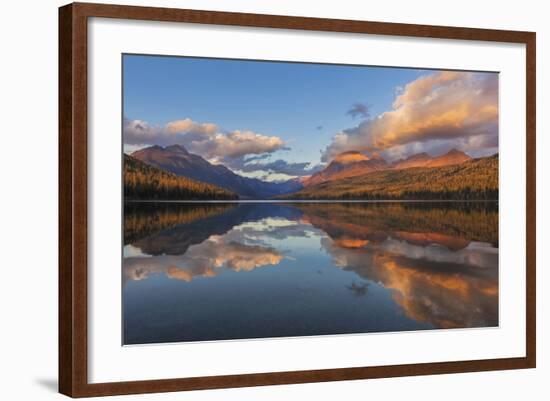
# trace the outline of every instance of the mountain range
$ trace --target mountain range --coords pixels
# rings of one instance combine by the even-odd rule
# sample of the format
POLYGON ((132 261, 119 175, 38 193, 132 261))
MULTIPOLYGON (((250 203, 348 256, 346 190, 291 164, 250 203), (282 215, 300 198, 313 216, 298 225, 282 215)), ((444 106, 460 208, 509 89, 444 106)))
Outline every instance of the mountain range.
MULTIPOLYGON (((426 153, 419 153, 390 163, 376 153, 369 155, 356 151, 350 151, 339 154, 322 170, 308 177, 280 182, 268 182, 239 175, 223 165, 211 163, 200 156, 189 152, 181 145, 163 147, 155 145, 133 152, 131 156, 125 155, 125 189, 127 169, 133 167, 133 175, 128 175, 134 184, 137 176, 147 190, 139 195, 140 200, 152 191, 148 182, 168 181, 177 186, 180 194, 186 191, 192 199, 207 199, 210 193, 214 199, 389 199, 498 199, 498 154, 490 157, 474 159, 463 152, 455 149, 434 158, 426 153), (182 177, 189 181, 175 184, 174 177, 182 177), (146 174, 153 174, 148 179, 146 174), (140 173, 136 176, 136 168, 140 173)), ((141 184, 130 188, 135 198, 141 184)), ((166 195, 170 199, 174 198, 174 188, 166 195)), ((161 199, 163 195, 155 194, 153 199, 161 199)), ((158 191, 166 189, 161 185, 158 191)))
POLYGON ((383 170, 389 167, 387 162, 382 158, 376 155, 370 158, 362 153, 354 151, 350 151, 339 154, 335 157, 326 168, 314 174, 303 181, 305 187, 316 185, 326 181, 331 181, 366 174, 375 171, 383 170))
POLYGON ((240 176, 221 164, 213 164, 198 155, 190 153, 182 146, 178 145, 163 147, 156 145, 133 152, 131 156, 143 162, 170 172, 180 176, 184 176, 195 180, 215 185, 235 193, 239 195, 241 199, 263 199, 298 191, 304 186, 296 179, 281 182, 268 182, 253 178, 240 176))
MULTIPOLYGON (((493 156, 467 160, 461 163, 431 167, 389 168, 339 179, 327 180, 316 185, 308 186, 297 192, 280 198, 301 200, 332 199, 388 199, 473 200, 498 200, 498 153, 493 156)), ((454 159, 452 153, 450 159, 454 159)))
POLYGON ((370 157, 360 152, 354 151, 345 152, 336 156, 326 168, 314 174, 303 181, 304 186, 307 187, 319 184, 323 182, 340 180, 346 178, 354 177, 364 175, 372 172, 386 170, 398 170, 416 167, 439 167, 459 164, 472 159, 466 153, 453 149, 446 154, 436 157, 432 157, 426 153, 421 153, 415 154, 405 159, 400 159, 393 163, 389 163, 384 159, 375 153, 370 157))

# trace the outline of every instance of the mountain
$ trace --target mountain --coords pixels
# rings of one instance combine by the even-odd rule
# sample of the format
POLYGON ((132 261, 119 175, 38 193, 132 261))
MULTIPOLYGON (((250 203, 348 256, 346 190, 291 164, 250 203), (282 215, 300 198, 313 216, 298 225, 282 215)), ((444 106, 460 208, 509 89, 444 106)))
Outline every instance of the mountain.
POLYGON ((223 165, 214 165, 200 156, 188 152, 183 146, 177 145, 162 147, 155 145, 132 153, 132 157, 148 164, 168 171, 180 176, 187 177, 199 181, 216 185, 238 194, 241 198, 262 199, 297 191, 303 187, 299 180, 291 180, 283 182, 268 182, 257 179, 240 176, 223 165))
POLYGON ((463 152, 455 149, 452 149, 447 153, 438 157, 435 157, 426 164, 425 167, 436 167, 454 165, 463 163, 467 161, 472 160, 472 158, 463 152))
POLYGON ((314 174, 303 182, 305 187, 313 186, 323 182, 339 180, 346 178, 363 175, 375 171, 383 170, 389 167, 387 162, 382 158, 376 155, 370 158, 364 154, 356 151, 349 151, 337 155, 326 168, 314 174))
POLYGON ((174 174, 147 164, 131 156, 124 154, 124 193, 125 199, 134 200, 219 200, 239 199, 237 195, 229 191, 213 185, 178 176, 174 174))
POLYGON ((455 149, 453 149, 445 154, 436 157, 432 157, 425 152, 421 153, 415 154, 405 159, 398 160, 392 164, 392 168, 397 169, 403 169, 417 167, 437 167, 460 164, 472 159, 472 158, 465 153, 455 149))
MULTIPOLYGON (((425 167, 402 169, 388 169, 369 173, 336 181, 326 181, 316 185, 307 187, 300 191, 280 198, 293 199, 432 199, 455 199, 459 200, 468 199, 491 200, 498 199, 498 154, 488 157, 469 160, 462 163, 438 167, 425 167)), ((448 159, 455 158, 454 151, 448 159)))
POLYGON ((429 162, 433 160, 431 156, 424 152, 422 153, 415 154, 405 159, 402 159, 395 162, 392 167, 396 169, 403 169, 417 167, 425 167, 429 162))
POLYGON ((342 153, 336 156, 328 166, 324 169, 303 180, 304 187, 308 187, 317 185, 323 182, 340 180, 346 178, 359 176, 376 171, 380 171, 390 169, 405 169, 417 167, 438 167, 463 163, 472 159, 466 153, 453 149, 445 154, 434 158, 426 153, 415 154, 405 159, 402 159, 390 164, 380 156, 375 153, 370 157, 358 151, 350 151, 342 153))

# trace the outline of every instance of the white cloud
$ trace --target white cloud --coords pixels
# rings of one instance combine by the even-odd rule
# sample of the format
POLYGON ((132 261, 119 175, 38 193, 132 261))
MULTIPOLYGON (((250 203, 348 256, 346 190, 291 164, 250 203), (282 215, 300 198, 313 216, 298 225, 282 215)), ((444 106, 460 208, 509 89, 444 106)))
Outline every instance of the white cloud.
POLYGON ((314 165, 309 162, 289 162, 285 160, 279 159, 272 161, 262 161, 258 162, 254 160, 246 159, 247 160, 242 159, 238 160, 234 160, 230 167, 239 172, 239 174, 244 175, 267 179, 273 181, 280 180, 285 180, 301 176, 308 176, 322 169, 323 165, 314 165))
POLYGON ((170 122, 163 126, 151 126, 147 121, 124 119, 124 144, 127 149, 142 147, 146 145, 155 145, 166 146, 177 144, 184 146, 189 152, 194 153, 214 162, 220 162, 227 158, 239 158, 249 155, 258 155, 272 152, 285 148, 284 140, 276 136, 269 136, 246 130, 237 130, 226 132, 222 131, 216 124, 208 123, 199 123, 189 119, 178 120, 170 122))

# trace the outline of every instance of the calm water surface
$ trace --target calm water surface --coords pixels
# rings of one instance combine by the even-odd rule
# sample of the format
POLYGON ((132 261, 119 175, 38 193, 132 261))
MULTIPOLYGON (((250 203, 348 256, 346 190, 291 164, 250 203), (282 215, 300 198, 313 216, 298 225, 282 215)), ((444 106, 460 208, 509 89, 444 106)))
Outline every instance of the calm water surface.
POLYGON ((123 344, 134 344, 395 331, 448 328, 488 327, 498 325, 498 203, 454 203, 238 203, 196 204, 174 203, 125 203, 123 266, 123 344))

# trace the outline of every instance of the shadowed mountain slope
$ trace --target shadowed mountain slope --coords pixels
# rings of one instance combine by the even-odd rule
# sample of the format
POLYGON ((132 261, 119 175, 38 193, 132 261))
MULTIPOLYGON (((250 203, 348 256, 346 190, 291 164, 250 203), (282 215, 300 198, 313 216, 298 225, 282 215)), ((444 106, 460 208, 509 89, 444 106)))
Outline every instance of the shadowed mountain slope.
POLYGON ((124 196, 126 200, 225 200, 238 199, 237 195, 225 189, 213 185, 183 177, 174 174, 152 166, 130 156, 125 154, 124 157, 124 196))
POLYGON ((257 179, 240 176, 223 165, 212 164, 200 156, 188 152, 183 146, 177 145, 162 147, 155 145, 132 153, 132 156, 146 163, 171 172, 177 175, 182 176, 221 187, 238 194, 241 198, 256 199, 266 199, 271 197, 296 191, 303 187, 298 180, 291 180, 283 182, 268 182, 257 179))

